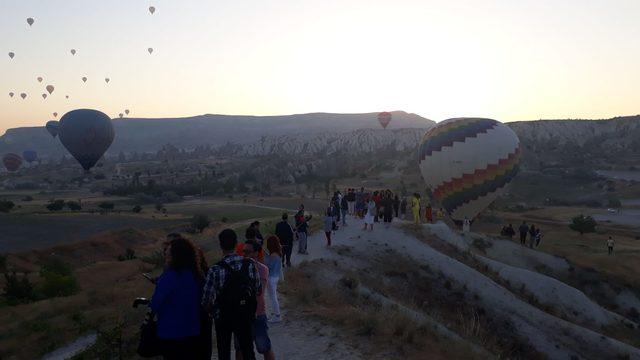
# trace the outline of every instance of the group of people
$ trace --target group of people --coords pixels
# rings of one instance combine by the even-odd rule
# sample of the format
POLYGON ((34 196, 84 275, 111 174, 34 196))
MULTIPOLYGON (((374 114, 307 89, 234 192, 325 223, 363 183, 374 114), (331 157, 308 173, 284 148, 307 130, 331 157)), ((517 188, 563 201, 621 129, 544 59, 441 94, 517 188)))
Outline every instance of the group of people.
MULTIPOLYGON (((533 224, 529 225, 524 220, 518 229, 520 237, 520 243, 523 247, 527 245, 527 237, 530 239, 528 244, 530 248, 539 247, 543 235, 541 229, 533 224)), ((501 236, 507 237, 511 240, 516 235, 516 231, 511 223, 507 225, 502 227, 501 232, 501 236)))
MULTIPOLYGON (((424 218, 427 223, 432 223, 436 220, 443 220, 445 216, 444 209, 440 208, 435 211, 435 218, 434 215, 434 210, 431 204, 428 202, 424 208, 424 213, 421 205, 422 201, 419 193, 414 193, 411 198, 411 203, 410 203, 413 219, 414 224, 418 225, 422 223, 423 214, 424 214, 424 218)), ((404 220, 406 212, 406 200, 407 199, 403 198, 401 204, 401 216, 404 220)))
POLYGON ((210 359, 212 352, 212 328, 215 327, 218 358, 224 360, 231 359, 231 345, 235 350, 237 359, 251 360, 257 358, 253 348, 267 360, 276 359, 268 332, 268 323, 281 322, 281 314, 277 291, 278 283, 283 280, 283 267, 291 267, 291 255, 295 236, 304 244, 299 249, 299 253, 306 253, 306 236, 310 217, 305 215, 303 205, 296 215, 296 226, 288 224, 288 214, 284 213, 275 228, 275 234, 264 238, 260 231, 260 223, 256 220, 245 231, 245 241, 239 242, 235 231, 229 228, 222 231, 217 235, 223 259, 209 267, 201 249, 195 246, 193 242, 179 234, 170 234, 164 247, 165 265, 163 273, 156 279, 152 279, 156 286, 149 306, 157 318, 157 333, 164 359, 210 359), (272 312, 267 317, 267 297, 272 312))

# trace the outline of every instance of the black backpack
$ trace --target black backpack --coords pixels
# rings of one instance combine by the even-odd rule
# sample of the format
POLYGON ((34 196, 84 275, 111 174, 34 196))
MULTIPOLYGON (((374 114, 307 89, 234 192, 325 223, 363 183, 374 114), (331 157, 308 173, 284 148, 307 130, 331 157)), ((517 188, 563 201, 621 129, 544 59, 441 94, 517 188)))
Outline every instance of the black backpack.
POLYGON ((229 317, 233 319, 245 319, 253 322, 255 318, 257 307, 257 290, 254 282, 249 273, 249 267, 251 260, 247 259, 243 259, 242 268, 236 272, 226 261, 221 261, 217 264, 227 270, 225 282, 219 295, 216 302, 220 311, 220 317, 229 317))

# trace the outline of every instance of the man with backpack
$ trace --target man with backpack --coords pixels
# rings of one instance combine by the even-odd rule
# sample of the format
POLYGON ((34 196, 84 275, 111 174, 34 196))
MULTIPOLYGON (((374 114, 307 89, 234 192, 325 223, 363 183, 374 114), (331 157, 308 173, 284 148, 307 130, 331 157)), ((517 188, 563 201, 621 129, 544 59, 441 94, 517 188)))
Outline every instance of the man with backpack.
POLYGON ((207 274, 203 291, 202 306, 212 314, 215 324, 218 354, 218 360, 230 360, 232 333, 238 342, 238 347, 242 352, 244 360, 256 360, 253 348, 252 327, 256 316, 257 302, 257 296, 263 289, 255 262, 235 254, 235 248, 237 244, 237 234, 231 229, 225 229, 218 236, 223 256, 222 260, 211 267, 207 274))
POLYGON ((294 232, 291 226, 288 222, 288 215, 286 212, 282 214, 282 221, 276 224, 275 234, 280 240, 283 252, 282 261, 282 266, 291 267, 291 257, 293 245, 294 232))

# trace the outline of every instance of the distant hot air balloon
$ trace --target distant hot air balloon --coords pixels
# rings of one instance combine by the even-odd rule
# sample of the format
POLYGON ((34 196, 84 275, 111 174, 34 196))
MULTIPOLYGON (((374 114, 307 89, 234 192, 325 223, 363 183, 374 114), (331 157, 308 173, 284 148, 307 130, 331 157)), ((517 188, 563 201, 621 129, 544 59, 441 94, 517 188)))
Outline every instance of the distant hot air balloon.
POLYGON ((65 95, 65 98, 68 99, 69 99, 69 95, 65 95))
POLYGON ((3 163, 6 169, 11 172, 14 172, 18 170, 22 164, 22 159, 19 155, 12 153, 7 153, 3 158, 3 163))
POLYGON ((153 48, 150 47, 146 50, 150 53, 148 54, 152 54, 154 50, 153 48))
POLYGON ((52 115, 55 117, 53 118, 57 118, 58 114, 57 112, 53 112, 52 115))
POLYGON ((8 55, 11 59, 13 59, 15 55, 13 52, 9 52, 8 55))
POLYGON ((13 92, 9 92, 9 95, 12 99, 14 97, 14 93, 13 92))
POLYGON ((127 109, 125 111, 126 116, 127 115, 131 112, 127 109))
POLYGON ((70 51, 72 55, 75 55, 76 54, 76 50, 75 49, 71 49, 70 51))
POLYGON ((392 114, 388 112, 382 112, 378 114, 378 120, 384 129, 386 129, 386 128, 390 122, 392 117, 392 114))
POLYGON ((466 219, 472 220, 501 194, 506 185, 514 178, 519 169, 520 151, 520 142, 517 135, 507 126, 495 120, 482 118, 456 118, 441 122, 425 134, 419 148, 419 166, 423 179, 435 198, 456 223, 466 219))
POLYGON ((34 19, 32 18, 27 18, 27 22, 29 26, 32 26, 34 22, 34 19))
POLYGON ((46 99, 47 98, 47 94, 42 93, 44 94, 42 94, 43 99, 46 99))
POLYGON ((110 79, 109 78, 105 78, 105 82, 108 83, 109 83, 110 79))
POLYGON ((30 164, 33 162, 37 160, 37 152, 33 150, 24 150, 22 156, 26 162, 30 164))
POLYGON ((26 99, 27 95, 26 93, 21 93, 20 95, 23 100, 26 99))
POLYGON ((119 113, 119 118, 123 118, 124 114, 123 113, 119 113))
POLYGON ((156 10, 157 9, 153 6, 150 6, 149 9, 148 9, 151 14, 154 14, 156 10))
POLYGON ((54 90, 55 89, 53 85, 48 85, 47 84, 46 89, 49 94, 53 94, 52 93, 54 90))
POLYGON ((58 134, 59 126, 59 122, 57 121, 48 121, 45 127, 47 131, 51 134, 51 136, 55 138, 58 134))
POLYGON ((87 79, 87 77, 82 77, 82 81, 86 83, 87 79))
POLYGON ((69 152, 80 164, 87 171, 93 167, 103 155, 113 142, 115 135, 114 129, 110 118, 105 114, 96 110, 83 109, 79 110, 74 110, 66 114, 61 118, 59 128, 59 136, 62 143, 69 152))
POLYGON ((43 78, 41 77, 37 77, 37 81, 41 83, 43 80, 43 78))

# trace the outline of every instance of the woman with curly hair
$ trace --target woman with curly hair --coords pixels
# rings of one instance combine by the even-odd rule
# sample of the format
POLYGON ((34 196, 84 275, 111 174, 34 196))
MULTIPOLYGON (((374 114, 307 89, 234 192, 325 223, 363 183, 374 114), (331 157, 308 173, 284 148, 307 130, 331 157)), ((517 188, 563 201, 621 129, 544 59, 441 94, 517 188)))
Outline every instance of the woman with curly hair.
POLYGON ((265 263, 269 270, 268 284, 267 289, 273 313, 272 314, 271 322, 281 322, 281 316, 277 290, 278 282, 283 278, 282 265, 282 249, 279 238, 273 235, 268 237, 266 242, 268 254, 265 258, 265 263))

